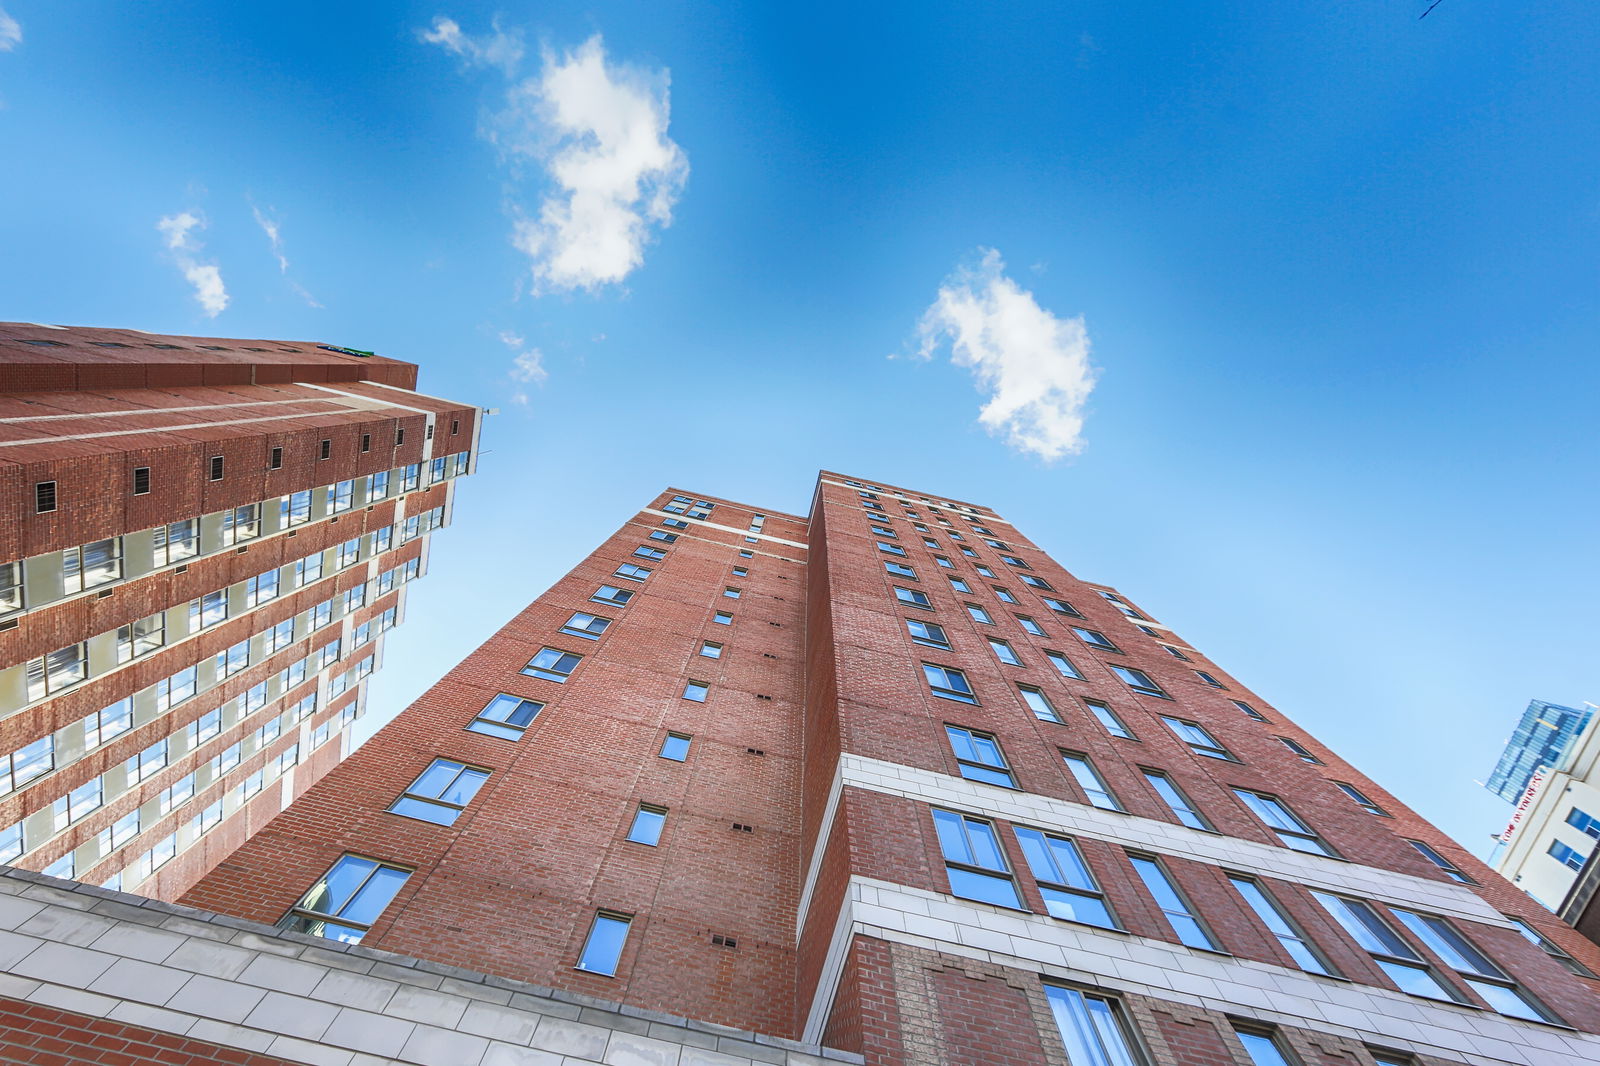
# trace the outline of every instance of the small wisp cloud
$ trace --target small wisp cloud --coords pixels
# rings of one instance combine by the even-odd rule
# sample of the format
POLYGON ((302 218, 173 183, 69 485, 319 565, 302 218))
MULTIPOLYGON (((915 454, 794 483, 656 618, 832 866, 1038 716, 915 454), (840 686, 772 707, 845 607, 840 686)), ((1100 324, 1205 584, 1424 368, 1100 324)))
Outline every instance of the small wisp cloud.
POLYGON ((1012 449, 1052 462, 1083 450, 1084 408, 1095 384, 1095 371, 1090 362, 1090 341, 1082 315, 1063 319, 1040 306, 1032 294, 1006 275, 1004 262, 997 250, 984 249, 977 265, 959 268, 946 279, 918 324, 916 356, 926 360, 948 346, 952 363, 969 369, 980 392, 989 397, 979 412, 979 421, 991 435, 1001 436, 1012 449))
POLYGON ((470 66, 497 66, 513 78, 502 108, 482 122, 479 133, 497 147, 514 183, 531 167, 542 173, 547 189, 534 205, 512 197, 513 244, 530 258, 534 293, 598 289, 620 283, 643 263, 645 248, 668 226, 689 174, 687 156, 670 137, 669 71, 643 69, 610 60, 598 34, 570 51, 541 50, 539 74, 518 80, 513 73, 522 57, 521 38, 496 27, 492 36, 472 37, 452 20, 441 16, 420 37, 462 58, 470 66))
POLYGON ((323 307, 298 281, 288 276, 290 263, 284 250, 280 223, 273 217, 265 213, 257 206, 252 204, 252 213, 256 222, 267 237, 274 257, 279 266, 280 270, 291 290, 313 308, 323 307))
POLYGON ((21 27, 17 20, 0 7, 0 51, 12 51, 23 41, 23 35, 21 27))
POLYGON ((499 334, 500 341, 514 352, 511 369, 507 374, 515 384, 512 399, 514 403, 525 405, 529 402, 528 385, 542 386, 549 376, 544 366, 542 352, 536 347, 526 347, 524 338, 510 330, 499 334))
POLYGON ((162 217, 156 224, 166 247, 185 278, 194 290, 194 295, 207 317, 214 318, 227 307, 229 300, 218 265, 199 261, 203 246, 192 234, 207 227, 204 218, 188 210, 177 214, 162 217))

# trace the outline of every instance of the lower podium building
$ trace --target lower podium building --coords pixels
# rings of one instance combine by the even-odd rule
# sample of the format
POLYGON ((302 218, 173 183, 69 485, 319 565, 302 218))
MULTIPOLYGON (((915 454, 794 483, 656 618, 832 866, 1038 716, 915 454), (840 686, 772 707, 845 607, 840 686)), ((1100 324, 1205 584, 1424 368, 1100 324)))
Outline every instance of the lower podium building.
POLYGON ((0 1053, 50 1040, 181 1049, 127 1061, 719 1066, 827 1062, 1121 1066, 1526 1066, 1600 1061, 1600 952, 1320 743, 1117 588, 1077 580, 1001 515, 984 507, 824 472, 807 517, 669 489, 381 731, 196 883, 175 906, 14 872, 0 883, 0 1053))

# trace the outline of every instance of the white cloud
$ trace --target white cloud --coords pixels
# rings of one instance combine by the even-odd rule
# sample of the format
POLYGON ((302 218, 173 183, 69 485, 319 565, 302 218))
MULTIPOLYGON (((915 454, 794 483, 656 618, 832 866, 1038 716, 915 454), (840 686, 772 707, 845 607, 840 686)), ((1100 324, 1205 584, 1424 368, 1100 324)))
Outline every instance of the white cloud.
POLYGON ((918 326, 919 357, 927 359, 948 342, 952 363, 969 368, 980 390, 989 396, 978 417, 990 435, 1004 434, 1007 445, 1049 462, 1083 450, 1084 407, 1096 381, 1089 359, 1090 344, 1083 317, 1060 318, 1039 306, 1032 294, 1004 275, 1004 264, 997 250, 985 249, 978 266, 958 269, 940 287, 937 298, 924 314, 918 326))
POLYGON ((526 405, 530 400, 526 389, 521 386, 530 384, 542 386, 548 378, 548 371, 544 368, 542 352, 536 347, 525 348, 525 339, 512 331, 502 331, 499 336, 500 341, 516 353, 512 360, 512 367, 507 375, 517 384, 512 397, 513 402, 526 405))
POLYGON ((22 42, 23 36, 20 24, 2 8, 0 8, 0 51, 11 51, 22 42))
POLYGON ((195 290, 195 297, 208 317, 214 317, 227 307, 229 299, 218 267, 214 264, 200 262, 198 258, 204 246, 190 234, 206 227, 205 219, 186 210, 180 214, 162 217, 156 225, 166 245, 185 278, 195 290))
POLYGON ((289 262, 284 251, 280 223, 274 218, 262 212, 260 208, 252 203, 252 212, 255 220, 268 238, 272 253, 280 268, 280 274, 285 275, 289 288, 313 308, 324 307, 296 279, 288 278, 289 262))
POLYGON ((446 16, 435 16, 431 30, 418 30, 418 37, 425 42, 437 44, 471 64, 501 67, 508 75, 513 75, 524 54, 524 48, 520 33, 502 31, 497 17, 492 23, 494 32, 489 36, 475 37, 463 33, 458 23, 446 16))
POLYGON ((259 208, 252 204, 252 212, 255 220, 265 233, 269 240, 272 252, 280 267, 280 273, 287 274, 289 263, 282 249, 282 244, 280 228, 277 221, 263 214, 259 208))
MULTIPOLYGON (((643 263, 644 249, 658 231, 668 226, 688 175, 687 156, 669 136, 669 71, 648 71, 609 61, 598 34, 574 50, 541 52, 542 71, 510 85, 503 110, 485 120, 480 133, 499 148, 515 181, 525 164, 540 168, 551 187, 534 208, 512 201, 513 245, 530 257, 535 292, 589 290, 620 282, 643 263)), ((520 58, 520 42, 496 26, 493 38, 469 38, 451 19, 440 17, 422 37, 476 63, 502 66, 509 74, 514 63, 490 57, 510 55, 512 41, 520 58)))

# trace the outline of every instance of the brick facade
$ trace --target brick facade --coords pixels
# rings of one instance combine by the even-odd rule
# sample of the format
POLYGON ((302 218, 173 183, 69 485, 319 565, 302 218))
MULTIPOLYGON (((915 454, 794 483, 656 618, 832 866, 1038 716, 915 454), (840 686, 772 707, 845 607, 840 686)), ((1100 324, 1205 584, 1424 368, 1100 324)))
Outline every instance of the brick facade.
POLYGON ((1077 996, 1115 1020, 1132 1054, 1153 1065, 1250 1066, 1236 1028, 1269 1034, 1308 1066, 1371 1066, 1374 1048, 1428 1066, 1600 1059, 1600 984, 1574 971, 1600 968, 1600 953, 1114 588, 1078 580, 988 508, 823 472, 807 518, 669 489, 184 896, 184 902, 262 922, 278 922, 345 855, 392 864, 407 875, 361 944, 566 991, 857 1052, 869 1063, 1068 1063, 1059 1005, 1077 996), (934 811, 954 812, 985 828, 1004 858, 985 868, 1016 892, 1016 907, 981 901, 954 882, 934 811), (439 757, 488 771, 484 785, 448 827, 388 812, 414 779, 439 757), (1407 994, 1313 891, 1367 904, 1441 990, 1434 998, 1407 994), (1022 844, 1034 830, 1071 844, 1111 920, 1052 918, 1053 887, 1022 844), (1486 985, 1400 923, 1413 910, 1468 939, 1497 969, 1486 985), (1153 856, 1213 941, 1190 947, 1133 861, 1153 856), (465 727, 501 692, 544 705, 519 739, 479 734, 465 727), (628 922, 613 976, 577 967, 597 912, 628 922), (1254 881, 1322 961, 1312 973, 1230 879, 1254 881), (993 738, 1010 785, 979 776, 957 756, 947 726, 993 738), (564 682, 520 672, 546 647, 583 655, 564 682), (1301 838, 1269 825, 1240 791, 1275 797, 1303 823, 1301 838), (922 663, 961 671, 972 697, 941 697, 923 676, 922 663), (627 839, 641 803, 667 811, 658 844, 627 839), (1188 826, 1147 775, 1159 772, 1206 821, 1188 826), (1497 1013, 1483 993, 1538 1002, 1545 1021, 1497 1013), (576 611, 610 620, 595 639, 563 630, 576 611), (1089 760, 1113 801, 1091 791, 1063 756, 1089 760), (942 626, 945 647, 914 639, 907 620, 942 626), (660 756, 669 733, 692 738, 684 761, 660 756), (1167 718, 1200 727, 1218 750, 1178 733, 1167 718), (1534 944, 1508 918, 1525 919, 1548 943, 1534 944), (622 605, 596 594, 608 585, 634 594, 622 605), (1024 702, 1024 687, 1049 700, 1048 715, 1024 702), (1443 856, 1458 876, 1429 860, 1412 840, 1443 856), (703 701, 683 697, 689 682, 707 685, 703 701))

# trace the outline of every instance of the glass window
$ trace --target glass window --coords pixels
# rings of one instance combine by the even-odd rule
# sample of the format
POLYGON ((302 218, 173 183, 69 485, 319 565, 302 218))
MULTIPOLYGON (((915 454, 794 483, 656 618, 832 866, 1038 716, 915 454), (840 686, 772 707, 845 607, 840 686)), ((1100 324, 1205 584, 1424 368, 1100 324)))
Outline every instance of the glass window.
POLYGON ((647 579, 652 572, 650 569, 630 563, 624 563, 615 570, 614 575, 630 580, 643 581, 647 579))
POLYGON ((953 591, 965 594, 971 594, 971 587, 964 580, 954 577, 950 577, 949 580, 953 591))
POLYGON ((1497 1012, 1518 1018, 1562 1024, 1560 1020, 1539 1005, 1514 982, 1508 975, 1444 918, 1403 909, 1391 908, 1402 924, 1437 956, 1458 973, 1463 981, 1497 1012))
POLYGON ((1018 602, 1014 595, 1003 587, 997 586, 993 586, 992 588, 996 596, 1000 601, 1005 603, 1014 604, 1018 602))
POLYGON ((993 624, 993 620, 985 609, 977 604, 965 604, 967 611, 974 621, 984 624, 993 624))
POLYGON ((442 825, 452 825, 488 779, 489 771, 439 757, 421 774, 389 808, 389 812, 442 825))
POLYGON ((895 544, 891 544, 885 541, 877 541, 876 545, 880 552, 902 557, 906 555, 905 549, 895 544))
POLYGON ((558 682, 564 682, 571 676, 582 656, 546 646, 520 672, 524 674, 558 682))
POLYGON ((936 624, 907 618, 906 625, 910 636, 913 642, 927 646, 949 649, 950 643, 942 627, 936 624))
POLYGON ((1257 881, 1238 875, 1230 875, 1229 880, 1247 904, 1278 941, 1280 945, 1300 969, 1317 974, 1332 975, 1333 971, 1307 938, 1257 881))
POLYGON ((899 587, 895 587, 894 592, 897 600, 904 605, 928 609, 932 609, 929 597, 924 592, 899 587))
POLYGON ((23 565, 19 562, 0 563, 0 616, 22 610, 25 605, 23 581, 23 565))
POLYGON ((20 788, 54 769, 54 735, 48 735, 19 748, 15 751, 0 757, 0 793, 7 792, 20 788))
POLYGON ((1452 862, 1430 845, 1421 841, 1411 840, 1409 842, 1425 859, 1447 874, 1451 879, 1464 884, 1477 884, 1452 862))
POLYGON ((884 562, 886 572, 892 575, 898 576, 914 580, 917 580, 916 574, 914 570, 911 566, 905 564, 889 561, 884 562))
POLYGON ((619 606, 625 606, 634 595, 632 591, 624 590, 611 585, 601 585, 590 599, 595 602, 607 603, 619 606))
POLYGON ((1130 854, 1130 862, 1179 938, 1187 946, 1211 950, 1220 950, 1216 940, 1195 914, 1192 906, 1180 890, 1160 860, 1154 856, 1130 854))
POLYGON ((199 550, 199 519, 187 519, 156 527, 152 532, 154 565, 158 567, 177 563, 196 556, 199 550))
POLYGON ((66 549, 62 553, 63 592, 69 595, 107 584, 120 578, 122 573, 122 545, 120 536, 66 549))
POLYGON ((232 545, 253 539, 261 533, 260 504, 253 503, 229 509, 223 512, 222 533, 222 545, 232 545))
POLYGON ((1045 989, 1054 1019, 1060 1031, 1070 1066, 1144 1066, 1145 1060, 1131 1035, 1118 1003, 1107 997, 1047 983, 1045 989))
POLYGON ((667 808, 646 804, 640 804, 636 811, 635 816, 628 832, 626 840, 655 847, 659 842, 667 813, 667 808))
POLYGON ((608 976, 615 975, 631 922, 631 916, 608 911, 598 911, 585 941, 577 965, 577 969, 608 976))
POLYGON ((1576 807, 1571 807, 1565 819, 1566 823, 1591 837, 1600 838, 1600 820, 1576 807))
POLYGON ((1018 685, 1019 691, 1024 702, 1038 719, 1057 723, 1062 722, 1059 714, 1043 691, 1032 686, 1018 685))
POLYGON ((1281 842, 1292 849, 1308 853, 1336 857, 1336 852, 1299 818, 1277 797, 1249 790, 1234 788, 1234 793, 1251 811, 1277 835, 1281 842))
POLYGON ((728 612, 719 611, 714 614, 712 621, 716 624, 725 625, 731 625, 733 620, 732 614, 728 612))
POLYGON ((64 690, 84 681, 87 676, 87 663, 86 644, 80 643, 50 653, 44 656, 28 661, 25 672, 29 701, 38 700, 64 690))
POLYGON ((1062 677, 1077 680, 1086 680, 1081 673, 1068 657, 1057 651, 1046 651, 1045 654, 1047 658, 1062 677))
POLYGON ((1056 613, 1066 616, 1082 618, 1081 613, 1067 601, 1052 597, 1041 597, 1047 607, 1056 613))
POLYGON ((1380 806, 1369 798, 1353 785, 1341 782, 1335 782, 1337 787, 1359 806, 1370 813, 1378 816, 1389 817, 1388 813, 1380 806))
POLYGON ((1162 716, 1162 720, 1176 736, 1188 746, 1195 754, 1220 760, 1237 761, 1206 729, 1197 723, 1168 716, 1162 716))
POLYGON ((229 615, 226 589, 204 595, 189 604, 189 627, 191 631, 205 628, 225 620, 229 615))
POLYGON ((1084 793, 1089 803, 1101 809, 1119 811, 1125 810, 1087 756, 1079 753, 1061 752, 1064 764, 1084 793))
POLYGON ((1249 1056, 1253 1066, 1297 1066, 1296 1062, 1280 1043, 1276 1034, 1268 1030, 1248 1028, 1236 1028, 1236 1034, 1249 1056))
POLYGON ((1016 826, 1014 832, 1050 914, 1055 917, 1108 928, 1120 928, 1080 850, 1072 839, 1016 826))
POLYGON ((1593 977, 1594 973, 1558 945, 1543 935, 1526 919, 1514 916, 1507 916, 1525 939, 1539 947, 1548 955, 1570 971, 1583 977, 1593 977))
POLYGON ((1214 831, 1213 827, 1170 777, 1164 772, 1147 768, 1142 770, 1147 781, 1181 823, 1191 828, 1206 831, 1214 831))
POLYGON ((508 696, 504 693, 499 693, 466 725, 469 730, 488 736, 498 736, 502 739, 522 739, 523 733, 544 710, 544 704, 517 696, 508 696))
POLYGON ((584 612, 575 612, 560 631, 567 634, 593 640, 598 639, 610 625, 613 620, 584 612))
POLYGON ((970 780, 1011 788, 1017 787, 996 739, 991 735, 946 724, 947 736, 951 744, 961 776, 970 780))
POLYGON ((664 558, 666 553, 664 549, 655 548, 650 546, 639 546, 633 553, 634 556, 655 560, 660 560, 664 558))
POLYGON ((698 652, 701 656, 715 659, 719 659, 722 655, 723 649, 723 645, 715 642, 707 641, 703 641, 698 652))
POLYGON ((1238 700, 1231 700, 1234 706, 1249 717, 1257 721, 1266 722, 1267 718, 1248 704, 1238 700))
POLYGON ((1417 952, 1365 902, 1312 890, 1312 895, 1359 945, 1370 954, 1377 965, 1402 992, 1452 1003, 1462 998, 1440 980, 1417 952))
POLYGON ((1039 636, 1046 636, 1045 632, 1038 624, 1035 620, 1028 616, 1020 615, 1015 615, 1016 619, 1024 631, 1032 635, 1039 636))
POLYGON ((347 943, 359 943, 408 878, 411 872, 399 867, 352 855, 344 855, 334 865, 305 895, 280 924, 282 928, 347 943))
POLYGON ((659 757, 674 761, 685 762, 689 751, 692 739, 689 735, 673 732, 669 732, 664 739, 659 753, 659 757))
POLYGON ((944 859, 951 892, 957 896, 1015 909, 1023 909, 1022 901, 1001 848, 993 824, 985 820, 934 808, 932 815, 944 859))
POLYGON ((1221 689, 1227 688, 1215 676, 1205 671, 1196 670, 1195 672, 1198 678, 1204 683, 1212 688, 1221 689))
POLYGON ((1574 870, 1582 870, 1586 862, 1586 854, 1559 840, 1552 840, 1547 850, 1549 855, 1564 865, 1574 870))
POLYGON ((1107 664, 1110 670, 1131 689, 1136 692, 1165 699, 1172 698, 1147 674, 1139 669, 1113 664, 1107 664))
POLYGON ((1314 764, 1322 763, 1311 751, 1297 741, 1291 738, 1280 737, 1276 739, 1303 761, 1314 764))
POLYGON ((922 667, 927 681, 933 694, 939 697, 974 704, 978 702, 964 672, 954 669, 923 663, 922 667))
POLYGON ((1171 645, 1163 644, 1159 644, 1160 647, 1173 657, 1182 661, 1190 661, 1186 653, 1180 649, 1171 645))
POLYGON ((709 687, 708 683, 691 680, 686 683, 682 694, 682 698, 690 701, 704 703, 707 698, 709 687))
POLYGON ((1085 705, 1100 724, 1110 735, 1126 739, 1137 739, 1109 706, 1101 701, 1093 700, 1084 700, 1085 705))
POLYGON ((988 638, 988 643, 998 660, 1002 663, 1019 667, 1023 665, 1011 645, 1007 641, 995 638, 988 638))

